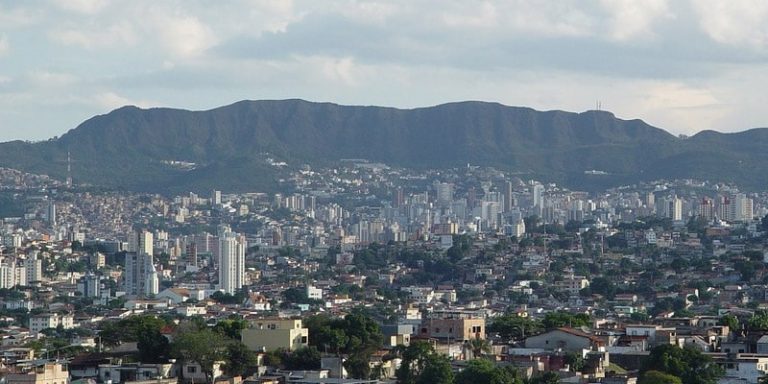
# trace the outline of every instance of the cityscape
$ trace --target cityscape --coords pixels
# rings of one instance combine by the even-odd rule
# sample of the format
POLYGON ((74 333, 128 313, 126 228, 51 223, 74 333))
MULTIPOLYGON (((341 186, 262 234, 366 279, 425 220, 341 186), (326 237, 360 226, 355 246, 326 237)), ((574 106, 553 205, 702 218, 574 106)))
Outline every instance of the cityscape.
POLYGON ((768 384, 768 70, 768 2, 764 0, 585 0, 575 1, 231 0, 42 0, 0 2, 0 384, 768 384))
POLYGON ((408 371, 407 359, 424 359, 421 363, 460 382, 475 382, 477 375, 498 375, 508 382, 635 382, 638 372, 650 372, 648 358, 662 349, 685 348, 711 364, 712 376, 701 382, 758 382, 768 364, 766 332, 768 193, 741 192, 735 185, 693 180, 662 180, 589 193, 518 177, 491 167, 472 166, 440 170, 412 170, 351 158, 329 168, 302 167, 283 183, 290 193, 229 193, 219 190, 174 196, 95 190, 69 178, 63 181, 6 169, 1 172, 9 205, 23 209, 3 219, 0 274, 3 332, 3 361, 9 382, 43 374, 46 380, 141 382, 254 380, 258 382, 404 382, 407 375, 427 375, 430 370, 408 371))

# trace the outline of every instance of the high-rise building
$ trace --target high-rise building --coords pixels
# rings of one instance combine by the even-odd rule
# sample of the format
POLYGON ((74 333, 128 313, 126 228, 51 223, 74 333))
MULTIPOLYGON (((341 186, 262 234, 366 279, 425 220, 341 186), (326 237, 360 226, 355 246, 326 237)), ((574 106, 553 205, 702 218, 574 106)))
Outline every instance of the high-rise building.
POLYGON ((753 208, 752 200, 742 193, 738 193, 731 199, 730 203, 730 216, 731 220, 736 222, 752 220, 754 215, 753 208))
POLYGON ((155 295, 159 293, 159 277, 153 264, 149 264, 146 266, 147 270, 144 286, 144 294, 147 296, 151 296, 155 295))
POLYGON ((56 227, 57 223, 57 219, 56 204, 53 200, 49 201, 47 216, 48 222, 49 223, 51 227, 56 227))
POLYGON ((0 288, 11 288, 17 285, 26 285, 26 273, 24 267, 22 266, 17 267, 16 263, 14 259, 7 259, 0 261, 0 288))
POLYGON ((127 252, 125 259, 125 269, 123 275, 123 288, 127 295, 137 296, 146 295, 148 291, 148 283, 151 274, 154 273, 156 274, 152 255, 144 253, 139 253, 127 252))
POLYGON ((136 232, 132 233, 129 238, 128 252, 133 252, 141 254, 141 253, 145 254, 152 255, 154 250, 154 237, 152 233, 146 230, 136 232))
POLYGON ((532 188, 532 203, 533 207, 537 209, 537 211, 540 211, 543 206, 543 199, 542 195, 544 191, 544 186, 540 184, 535 184, 532 188))
POLYGON ((188 267, 198 267, 198 260, 197 245, 195 242, 191 242, 186 245, 185 253, 186 257, 186 263, 188 267))
POLYGON ((702 198, 702 199, 697 208, 697 216, 702 217, 707 220, 713 220, 715 213, 714 200, 706 196, 702 198))
POLYGON ((37 282, 42 281, 43 277, 42 272, 42 262, 37 251, 32 251, 26 258, 24 263, 27 283, 37 282))
POLYGON ((101 286, 100 277, 92 273, 88 273, 79 280, 77 284, 77 290, 85 297, 99 297, 101 293, 101 286))
POLYGON ((245 271, 245 254, 247 246, 247 242, 244 236, 241 236, 228 229, 219 235, 219 255, 220 259, 219 268, 219 286, 225 293, 234 294, 244 285, 245 271))
POLYGON ((404 205, 405 201, 404 192, 402 187, 399 187, 394 191, 393 196, 392 206, 396 208, 398 208, 404 205))
POLYGON ((453 199, 453 185, 449 183, 434 182, 434 187, 436 191, 436 202, 439 207, 445 207, 449 206, 453 199))
POLYGON ((514 198, 513 192, 514 193, 513 183, 507 180, 504 183, 503 200, 504 198, 504 212, 510 212, 515 205, 514 198))
POLYGON ((221 196, 221 191, 217 190, 214 190, 212 193, 211 200, 211 204, 214 205, 220 205, 222 201, 221 196))

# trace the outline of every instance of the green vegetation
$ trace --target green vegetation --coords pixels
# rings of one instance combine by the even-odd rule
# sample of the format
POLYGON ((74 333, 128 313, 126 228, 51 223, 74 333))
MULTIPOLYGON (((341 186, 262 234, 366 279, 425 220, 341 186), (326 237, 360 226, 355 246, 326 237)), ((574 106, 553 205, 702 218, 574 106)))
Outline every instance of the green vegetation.
POLYGON ((697 350, 689 348, 682 348, 672 345, 661 345, 652 349, 650 354, 643 362, 640 371, 640 382, 656 384, 662 383, 677 384, 670 376, 679 379, 682 384, 715 384, 718 378, 724 376, 724 371, 707 356, 697 350), (646 377, 649 373, 651 377, 646 377))
POLYGON ((522 384, 523 382, 518 373, 514 368, 510 366, 500 367, 489 360, 483 359, 476 359, 468 362, 467 366, 459 373, 456 376, 454 384, 472 384, 477 383, 500 384, 522 384))
POLYGON ((143 110, 133 107, 124 107, 105 115, 91 118, 58 139, 35 143, 11 142, 0 145, 0 162, 5 166, 64 179, 66 174, 66 152, 75 148, 73 172, 75 180, 106 187, 158 192, 207 191, 215 187, 231 191, 258 190, 275 191, 282 171, 265 163, 266 154, 295 163, 310 161, 319 165, 343 158, 364 158, 400 166, 458 166, 468 163, 531 170, 532 176, 580 189, 594 190, 616 185, 665 178, 706 176, 711 179, 736 182, 747 187, 768 185, 768 175, 761 171, 768 165, 761 154, 768 141, 763 131, 753 130, 735 134, 700 133, 684 140, 637 120, 619 120, 609 113, 592 111, 579 114, 559 111, 542 112, 492 103, 464 102, 411 110, 371 107, 354 107, 294 100, 279 101, 246 101, 204 112, 195 112, 162 108, 143 110), (184 169, 166 164, 168 160, 192 162, 197 167, 184 169), (589 168, 605 171, 605 175, 595 176, 583 175, 589 168), (454 140, 472 136, 474 140, 454 140))

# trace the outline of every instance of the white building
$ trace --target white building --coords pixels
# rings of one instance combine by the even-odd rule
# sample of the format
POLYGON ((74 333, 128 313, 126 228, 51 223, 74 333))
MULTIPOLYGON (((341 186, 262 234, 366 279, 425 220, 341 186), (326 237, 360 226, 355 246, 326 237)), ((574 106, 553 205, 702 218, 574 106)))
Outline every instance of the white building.
POLYGON ((306 292, 308 299, 318 300, 322 300, 323 296, 323 290, 319 288, 315 287, 311 285, 307 285, 306 292))
POLYGON ((39 281, 42 281, 43 277, 42 270, 42 262, 37 251, 32 251, 26 258, 24 263, 26 275, 26 279, 28 283, 39 281))
POLYGON ((31 316, 29 320, 29 325, 30 333, 35 334, 40 332, 45 329, 52 328, 56 328, 61 325, 65 329, 70 329, 74 327, 74 318, 71 314, 60 315, 56 313, 47 313, 31 316))
POLYGON ((247 246, 247 242, 244 236, 241 236, 228 229, 220 234, 219 243, 219 255, 220 259, 219 270, 219 288, 226 293, 233 294, 243 287, 245 276, 245 254, 247 246))

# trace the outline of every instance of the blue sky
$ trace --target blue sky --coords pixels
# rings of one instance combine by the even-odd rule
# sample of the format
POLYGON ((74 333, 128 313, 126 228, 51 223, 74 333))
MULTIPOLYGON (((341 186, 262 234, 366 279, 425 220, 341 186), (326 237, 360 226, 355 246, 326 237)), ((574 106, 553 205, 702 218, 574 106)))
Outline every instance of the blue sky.
POLYGON ((462 100, 485 100, 540 109, 589 110, 600 100, 603 107, 626 119, 639 118, 672 132, 690 134, 703 130, 735 131, 768 126, 768 2, 761 0, 724 0, 466 1, 242 0, 220 1, 159 1, 33 0, 0 2, 0 140, 41 140, 63 134, 88 118, 125 105, 208 109, 245 99, 276 99, 293 98, 361 105, 378 105, 411 108, 462 100))

